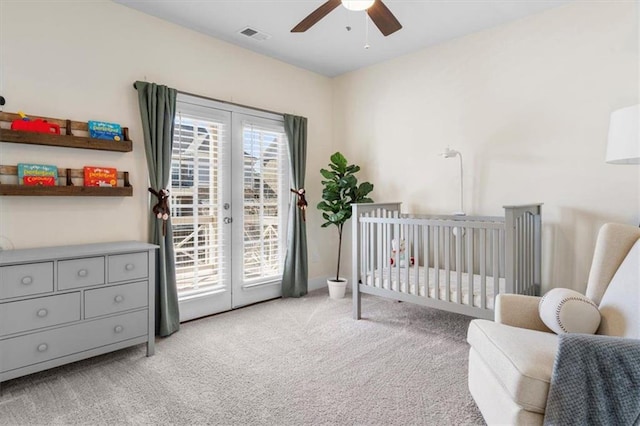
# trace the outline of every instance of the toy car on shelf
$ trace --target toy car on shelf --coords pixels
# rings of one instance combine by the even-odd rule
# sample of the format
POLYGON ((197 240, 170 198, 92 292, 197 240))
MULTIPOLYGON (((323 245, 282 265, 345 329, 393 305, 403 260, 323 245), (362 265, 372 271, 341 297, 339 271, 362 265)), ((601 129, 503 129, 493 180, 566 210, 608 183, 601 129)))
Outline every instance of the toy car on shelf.
POLYGON ((29 120, 21 119, 16 120, 12 121, 11 128, 13 130, 33 132, 53 134, 60 135, 60 126, 56 124, 47 122, 47 121, 40 119, 29 120))

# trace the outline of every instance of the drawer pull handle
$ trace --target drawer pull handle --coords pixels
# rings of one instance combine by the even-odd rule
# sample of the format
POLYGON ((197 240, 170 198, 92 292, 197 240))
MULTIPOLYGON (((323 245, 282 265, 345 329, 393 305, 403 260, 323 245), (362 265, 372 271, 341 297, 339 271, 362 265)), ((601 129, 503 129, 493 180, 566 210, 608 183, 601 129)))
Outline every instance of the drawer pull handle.
POLYGON ((41 309, 37 311, 37 316, 41 318, 43 318, 47 316, 48 314, 48 310, 46 309, 41 309))
POLYGON ((44 352, 48 349, 48 345, 45 343, 41 343, 43 344, 38 345, 37 350, 40 352, 44 352))
POLYGON ((30 276, 26 276, 22 278, 21 283, 25 285, 28 285, 33 283, 33 278, 30 276))
POLYGON ((117 333, 121 333, 124 329, 124 327, 120 325, 118 325, 114 327, 114 332, 117 333))
POLYGON ((134 270, 135 267, 134 264, 129 263, 125 265, 125 269, 128 271, 130 271, 134 270))
POLYGON ((87 277, 88 273, 89 272, 85 269, 82 269, 78 271, 78 276, 81 277, 87 277))
POLYGON ((124 296, 120 295, 116 295, 114 298, 114 300, 116 303, 120 303, 124 301, 124 296))

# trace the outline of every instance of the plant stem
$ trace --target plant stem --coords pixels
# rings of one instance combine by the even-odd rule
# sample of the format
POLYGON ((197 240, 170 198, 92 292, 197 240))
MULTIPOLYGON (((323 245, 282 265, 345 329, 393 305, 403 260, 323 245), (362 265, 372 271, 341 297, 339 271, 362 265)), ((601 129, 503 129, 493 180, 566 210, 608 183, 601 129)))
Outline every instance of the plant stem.
POLYGON ((342 233, 343 227, 343 223, 338 226, 339 236, 338 259, 337 265, 336 278, 335 282, 339 281, 339 274, 341 255, 342 233))

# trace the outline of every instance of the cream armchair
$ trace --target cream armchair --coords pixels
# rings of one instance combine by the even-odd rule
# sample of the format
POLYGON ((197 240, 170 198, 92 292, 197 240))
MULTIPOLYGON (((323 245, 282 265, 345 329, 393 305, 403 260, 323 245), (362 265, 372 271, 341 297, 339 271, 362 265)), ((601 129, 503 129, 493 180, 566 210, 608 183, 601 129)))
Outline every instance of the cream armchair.
MULTIPOLYGON (((467 340, 471 346, 469 357, 469 389, 487 424, 543 424, 544 415, 554 362, 558 346, 558 338, 542 321, 538 313, 539 297, 510 294, 500 294, 496 300, 495 322, 484 320, 473 320, 469 327, 467 340)), ((597 334, 635 338, 640 340, 640 317, 638 304, 640 299, 640 228, 634 226, 617 224, 605 224, 599 232, 587 285, 586 295, 598 305, 602 319, 597 334), (632 276, 618 277, 616 271, 628 255, 637 266, 630 268, 632 276), (612 279, 617 282, 609 288, 612 279)))

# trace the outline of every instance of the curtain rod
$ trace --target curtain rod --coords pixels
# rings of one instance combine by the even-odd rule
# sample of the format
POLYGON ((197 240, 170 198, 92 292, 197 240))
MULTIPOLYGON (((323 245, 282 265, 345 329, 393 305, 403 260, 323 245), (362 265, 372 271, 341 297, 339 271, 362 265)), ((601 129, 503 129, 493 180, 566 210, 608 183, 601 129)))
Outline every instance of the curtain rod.
POLYGON ((284 116, 284 113, 246 105, 229 101, 222 100, 205 96, 195 94, 178 90, 177 92, 184 95, 187 95, 204 99, 222 103, 245 108, 252 109, 258 111, 284 116))
MULTIPOLYGON (((213 101, 231 105, 246 108, 268 113, 284 116, 284 113, 246 105, 228 101, 218 99, 200 95, 195 94, 183 91, 177 90, 178 93, 191 96, 213 101)), ((135 81, 133 84, 134 89, 136 89, 135 81)))

